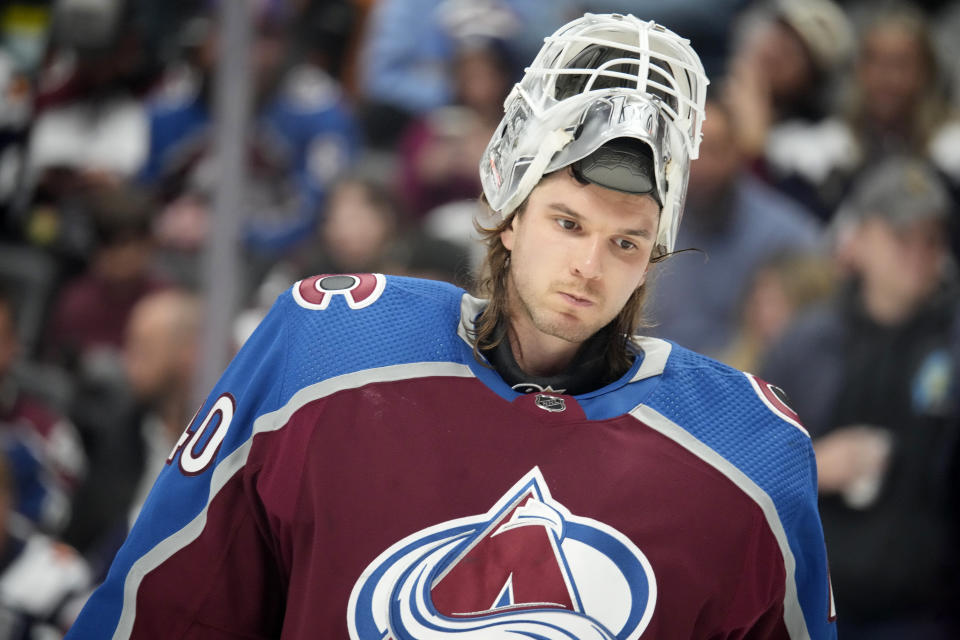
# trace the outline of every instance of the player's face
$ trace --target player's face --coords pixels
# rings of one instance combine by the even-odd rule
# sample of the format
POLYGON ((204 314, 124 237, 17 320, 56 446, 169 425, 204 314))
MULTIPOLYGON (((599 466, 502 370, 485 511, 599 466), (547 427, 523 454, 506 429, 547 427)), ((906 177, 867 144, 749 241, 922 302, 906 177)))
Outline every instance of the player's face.
POLYGON ((504 245, 511 252, 508 284, 510 320, 522 347, 525 341, 536 340, 543 346, 574 349, 617 316, 631 295, 645 280, 658 227, 659 207, 650 196, 624 193, 577 181, 568 171, 562 170, 546 178, 531 192, 527 207, 500 236, 504 245))

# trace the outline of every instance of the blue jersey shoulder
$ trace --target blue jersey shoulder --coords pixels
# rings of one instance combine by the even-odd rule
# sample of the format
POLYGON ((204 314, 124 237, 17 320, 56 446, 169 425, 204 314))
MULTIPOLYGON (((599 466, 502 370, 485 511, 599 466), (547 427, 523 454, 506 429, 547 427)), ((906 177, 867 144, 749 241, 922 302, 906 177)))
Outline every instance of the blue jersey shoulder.
POLYGON ((272 428, 266 416, 275 415, 300 388, 342 375, 392 364, 449 360, 462 349, 456 344, 461 290, 444 284, 378 275, 308 277, 283 294, 234 358, 174 448, 123 547, 116 556, 106 583, 91 598, 84 616, 70 637, 111 637, 115 629, 130 630, 134 605, 127 598, 127 589, 168 557, 162 542, 175 539, 182 546, 202 531, 209 502, 246 462, 254 433, 272 428))
POLYGON ((786 603, 796 597, 802 611, 802 621, 796 611, 789 615, 788 627, 815 639, 836 637, 823 536, 817 509, 816 466, 810 438, 778 390, 760 379, 673 344, 660 381, 650 394, 647 405, 704 444, 744 475, 749 482, 735 480, 736 473, 730 476, 743 488, 754 486, 770 498, 777 519, 768 521, 779 539, 778 529, 785 535, 785 566, 788 578, 786 603))
POLYGON ((446 283, 380 274, 350 274, 346 275, 318 275, 299 281, 283 296, 286 300, 280 305, 293 347, 287 369, 288 383, 295 389, 335 376, 378 367, 417 362, 462 362, 462 342, 458 336, 462 290, 446 283))
POLYGON ((674 344, 661 381, 648 400, 647 404, 712 448, 763 488, 776 503, 782 519, 789 520, 804 501, 809 500, 816 485, 813 452, 809 437, 778 389, 756 377, 674 344))

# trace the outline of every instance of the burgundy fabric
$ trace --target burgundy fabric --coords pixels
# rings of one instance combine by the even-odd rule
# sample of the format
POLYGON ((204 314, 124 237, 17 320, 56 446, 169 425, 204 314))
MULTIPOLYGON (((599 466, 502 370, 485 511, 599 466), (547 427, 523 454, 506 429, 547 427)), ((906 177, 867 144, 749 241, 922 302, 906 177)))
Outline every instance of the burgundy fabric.
POLYGON ((604 421, 587 421, 573 397, 565 397, 567 411, 552 413, 535 407, 532 395, 519 398, 520 412, 474 379, 431 378, 370 385, 311 402, 298 410, 283 428, 255 436, 247 463, 210 502, 202 535, 144 578, 137 602, 153 602, 152 608, 138 606, 132 638, 345 638, 349 595, 364 569, 387 548, 411 534, 454 519, 486 513, 520 478, 538 465, 554 498, 577 516, 595 519, 625 534, 647 556, 657 580, 657 604, 644 638, 788 638, 782 620, 785 578, 783 557, 758 505, 724 475, 666 437, 627 415, 604 421))

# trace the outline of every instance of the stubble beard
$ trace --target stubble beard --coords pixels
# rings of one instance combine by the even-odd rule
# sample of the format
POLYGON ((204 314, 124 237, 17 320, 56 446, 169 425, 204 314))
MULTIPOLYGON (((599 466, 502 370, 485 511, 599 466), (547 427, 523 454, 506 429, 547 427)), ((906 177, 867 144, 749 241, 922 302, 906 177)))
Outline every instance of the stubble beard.
MULTIPOLYGON (((509 287, 508 298, 508 314, 513 318, 520 314, 527 318, 536 330, 546 335, 552 336, 574 344, 579 344, 593 336, 600 327, 595 327, 573 315, 550 309, 544 304, 538 304, 537 296, 532 292, 526 292, 518 284, 512 272, 508 276, 509 287)), ((548 289, 544 297, 552 293, 553 289, 548 289)))

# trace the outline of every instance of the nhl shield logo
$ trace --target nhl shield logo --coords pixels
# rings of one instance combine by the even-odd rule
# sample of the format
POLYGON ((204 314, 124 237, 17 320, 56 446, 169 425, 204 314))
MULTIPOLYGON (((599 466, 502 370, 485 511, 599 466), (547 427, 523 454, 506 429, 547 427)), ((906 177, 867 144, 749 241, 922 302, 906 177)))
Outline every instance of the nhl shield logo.
POLYGON ((549 412, 563 412, 566 408, 565 400, 561 397, 554 396, 543 394, 537 394, 535 398, 535 405, 539 408, 549 412))
POLYGON ((355 585, 348 606, 348 624, 352 640, 404 640, 455 637, 491 639, 506 638, 636 640, 652 618, 656 600, 656 584, 652 567, 641 551, 624 535, 603 523, 574 515, 552 498, 540 470, 536 467, 502 497, 486 514, 443 523, 411 535, 390 547, 369 565, 355 585))

